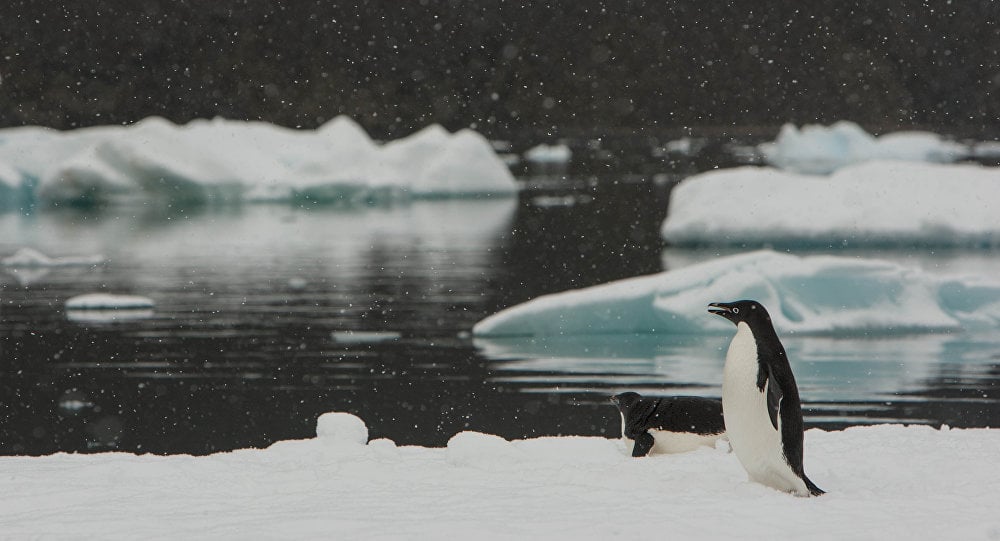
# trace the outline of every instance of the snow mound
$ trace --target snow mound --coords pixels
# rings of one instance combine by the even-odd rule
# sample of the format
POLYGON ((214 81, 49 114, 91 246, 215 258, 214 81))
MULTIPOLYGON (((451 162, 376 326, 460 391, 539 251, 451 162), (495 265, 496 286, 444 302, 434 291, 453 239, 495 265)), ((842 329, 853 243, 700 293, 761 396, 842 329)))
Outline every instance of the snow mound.
POLYGON ((977 277, 944 277, 931 275, 918 269, 880 260, 822 256, 801 257, 764 250, 731 256, 676 270, 543 296, 504 310, 477 323, 472 330, 475 336, 563 336, 567 335, 657 333, 732 333, 732 324, 707 312, 708 302, 754 299, 766 305, 778 332, 821 334, 882 334, 951 331, 1000 327, 1000 280, 977 277))
POLYGON ((745 167, 714 171, 689 177, 672 191, 667 217, 661 227, 661 235, 673 245, 719 244, 724 245, 817 245, 821 246, 888 245, 931 245, 1000 246, 1000 225, 993 202, 1000 201, 1000 169, 971 165, 943 165, 896 162, 870 162, 841 169, 829 177, 807 176, 771 168, 745 167))
POLYGON ((130 295, 107 294, 103 293, 92 293, 73 297, 66 301, 65 305, 67 310, 123 310, 146 309, 152 308, 156 305, 152 300, 146 297, 130 295))
POLYGON ((464 431, 453 436, 447 443, 447 460, 449 464, 460 466, 492 467, 506 463, 508 465, 523 461, 525 457, 524 453, 514 447, 510 442, 499 436, 470 431, 464 431))
POLYGON ((340 412, 328 412, 318 417, 316 430, 317 436, 321 441, 329 443, 338 443, 364 445, 368 443, 369 431, 363 420, 352 414, 340 412))
POLYGON ((809 174, 829 174, 842 167, 870 160, 892 160, 949 163, 967 156, 969 152, 965 146, 945 140, 933 133, 912 131, 891 133, 878 137, 873 136, 853 122, 841 121, 830 126, 807 125, 800 129, 792 124, 784 124, 774 142, 763 144, 759 147, 767 162, 776 167, 795 172, 809 174))
POLYGON ((465 129, 453 134, 436 125, 380 147, 352 120, 341 115, 315 130, 295 130, 260 122, 246 122, 221 119, 196 120, 182 126, 154 116, 128 126, 109 126, 61 132, 36 128, 0 130, 0 203, 15 198, 14 189, 28 179, 37 179, 36 197, 49 204, 98 204, 158 201, 173 203, 214 204, 247 201, 273 201, 306 200, 322 202, 364 203, 389 197, 422 197, 513 194, 518 188, 509 170, 494 152, 490 143, 477 133, 465 129))

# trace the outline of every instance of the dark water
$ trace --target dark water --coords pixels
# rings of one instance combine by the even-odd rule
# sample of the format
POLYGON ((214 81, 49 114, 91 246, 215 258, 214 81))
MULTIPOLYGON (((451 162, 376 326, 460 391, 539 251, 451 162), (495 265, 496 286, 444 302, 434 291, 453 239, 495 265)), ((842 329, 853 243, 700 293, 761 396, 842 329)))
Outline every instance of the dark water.
MULTIPOLYGON (((649 394, 719 395, 725 337, 603 337, 563 341, 481 341, 470 337, 471 325, 495 311, 542 294, 648 273, 710 257, 715 253, 674 252, 661 246, 657 231, 666 211, 667 186, 648 181, 546 186, 543 181, 519 198, 484 201, 423 201, 401 206, 352 209, 255 206, 169 212, 144 209, 0 214, 0 257, 29 245, 51 256, 104 255, 101 265, 0 270, 0 454, 111 450, 199 454, 312 436, 318 414, 334 410, 353 412, 365 420, 373 438, 388 437, 400 444, 442 445, 459 430, 485 431, 510 438, 557 434, 610 435, 618 432, 618 414, 607 404, 606 395, 628 388, 649 394), (72 296, 95 292, 138 294, 155 300, 155 311, 142 317, 111 322, 65 312, 64 303, 72 296)), ((899 421, 960 426, 1000 425, 1000 339, 990 334, 837 339, 790 337, 786 342, 806 405, 807 425, 834 428, 861 423, 899 421)), ((991 254, 951 254, 946 261, 967 258, 974 264, 991 254)))

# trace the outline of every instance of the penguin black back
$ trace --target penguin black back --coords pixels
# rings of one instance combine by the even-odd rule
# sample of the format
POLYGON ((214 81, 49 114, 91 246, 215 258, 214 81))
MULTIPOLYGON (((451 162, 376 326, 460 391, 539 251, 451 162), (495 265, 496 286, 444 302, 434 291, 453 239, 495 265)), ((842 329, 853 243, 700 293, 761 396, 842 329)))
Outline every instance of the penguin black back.
POLYGON ((721 401, 707 398, 688 396, 645 398, 634 392, 626 392, 611 397, 612 402, 618 407, 622 417, 624 437, 634 440, 633 456, 645 456, 653 447, 658 438, 664 441, 664 447, 678 449, 670 452, 678 452, 687 447, 670 440, 678 440, 668 435, 688 434, 705 440, 699 444, 704 445, 725 433, 721 401))

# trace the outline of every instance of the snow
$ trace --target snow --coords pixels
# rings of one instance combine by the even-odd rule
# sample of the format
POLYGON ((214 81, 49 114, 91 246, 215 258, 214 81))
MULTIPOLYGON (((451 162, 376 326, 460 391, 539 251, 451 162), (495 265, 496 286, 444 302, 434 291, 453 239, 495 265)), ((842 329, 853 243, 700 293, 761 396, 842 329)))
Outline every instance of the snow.
MULTIPOLYGON (((59 204, 95 204, 156 201, 215 204, 248 201, 328 200, 355 203, 391 198, 513 194, 518 188, 507 166, 498 158, 487 139, 468 129, 452 134, 435 124, 410 136, 379 146, 352 120, 342 115, 314 130, 290 129, 266 123, 218 119, 193 121, 182 126, 154 116, 128 126, 106 126, 62 132, 33 127, 0 130, 0 172, 4 185, 18 185, 30 179, 38 180, 36 194, 43 202, 59 204), (12 181, 10 170, 18 174, 12 181)), ((0 192, 0 198, 12 199, 11 193, 0 192)))
POLYGON ((571 149, 566 145, 561 143, 551 145, 543 143, 535 146, 526 151, 524 156, 527 161, 540 164, 560 164, 567 163, 571 160, 572 153, 571 149))
POLYGON ((939 135, 927 132, 907 131, 891 133, 875 137, 853 122, 841 121, 830 126, 806 125, 801 130, 792 124, 784 124, 775 141, 760 145, 760 149, 768 163, 782 169, 805 174, 827 174, 849 165, 871 160, 890 160, 949 163, 967 156, 970 150, 963 145, 945 140, 939 135))
POLYGON ((687 178, 672 191, 667 217, 661 227, 662 236, 672 245, 705 244, 731 245, 752 244, 842 246, 873 245, 911 245, 1000 246, 1000 225, 993 202, 1000 201, 1000 169, 969 164, 950 165, 897 162, 867 162, 843 168, 826 177, 802 175, 767 167, 744 167, 712 171, 687 178))
POLYGON ((754 299, 766 306, 779 333, 834 335, 864 334, 868 335, 994 329, 1000 326, 1000 281, 995 277, 969 275, 955 276, 931 274, 914 267, 881 260, 820 255, 803 257, 763 250, 720 258, 679 269, 539 297, 499 312, 477 323, 472 330, 475 336, 550 336, 648 333, 732 333, 732 324, 706 313, 708 302, 754 299))
MULTIPOLYGON (((805 435, 805 471, 829 494, 816 498, 797 498, 748 481, 734 454, 708 446, 690 453, 631 458, 620 440, 567 436, 508 441, 497 436, 470 431, 456 434, 445 448, 399 447, 386 438, 368 442, 363 421, 345 413, 321 415, 315 439, 279 442, 266 449, 247 449, 198 457, 102 453, 0 458, 0 472, 6 487, 0 499, 0 529, 9 538, 194 539, 320 539, 439 539, 471 535, 479 539, 560 539, 647 538, 651 531, 664 538, 883 539, 887 532, 899 539, 996 539, 1000 534, 995 487, 1000 483, 1000 469, 994 466, 1000 431, 985 429, 953 430, 894 425, 852 428, 839 432, 808 430, 805 435)), ((609 403, 607 415, 618 415, 609 403)))

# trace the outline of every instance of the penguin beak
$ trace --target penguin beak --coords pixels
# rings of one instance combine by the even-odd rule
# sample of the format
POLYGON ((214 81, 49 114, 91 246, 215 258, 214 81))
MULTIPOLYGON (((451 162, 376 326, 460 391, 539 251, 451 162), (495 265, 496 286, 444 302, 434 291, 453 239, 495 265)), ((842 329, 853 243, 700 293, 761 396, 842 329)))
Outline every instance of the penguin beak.
POLYGON ((724 303, 710 303, 708 311, 713 314, 718 315, 727 319, 732 320, 734 315, 732 308, 728 306, 724 303))

